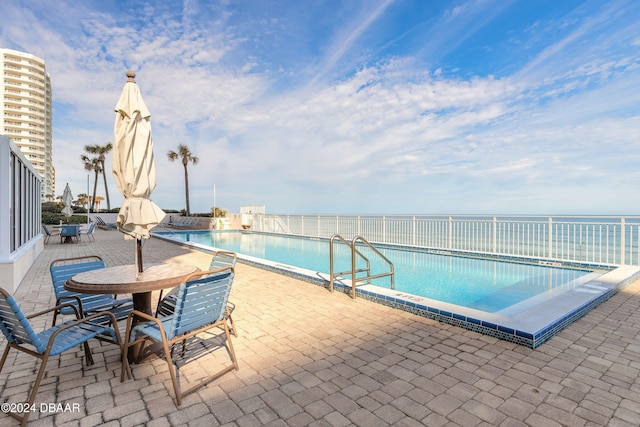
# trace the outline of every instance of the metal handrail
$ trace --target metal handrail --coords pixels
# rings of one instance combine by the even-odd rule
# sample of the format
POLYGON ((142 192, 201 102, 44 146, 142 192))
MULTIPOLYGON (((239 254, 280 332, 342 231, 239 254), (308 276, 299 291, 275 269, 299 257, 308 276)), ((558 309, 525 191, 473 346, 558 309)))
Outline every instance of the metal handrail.
POLYGON ((395 289, 394 274, 394 266, 392 262, 365 239, 361 236, 355 236, 350 243, 338 234, 333 234, 330 239, 330 246, 329 250, 330 258, 330 291, 334 292, 334 283, 335 277, 342 276, 350 274, 352 279, 352 298, 356 299, 356 292, 357 282, 368 281, 372 279, 391 276, 391 289, 395 289), (336 239, 348 246, 351 250, 351 270, 335 273, 334 268, 333 246, 336 239), (385 261, 389 266, 389 272, 371 275, 370 263, 369 259, 360 252, 356 247, 357 242, 364 244, 385 261), (356 253, 366 262, 366 268, 356 269, 356 253), (356 273, 367 272, 367 276, 358 278, 356 273))
POLYGON ((338 234, 331 235, 329 253, 330 257, 330 292, 334 292, 334 283, 335 277, 342 276, 348 274, 352 274, 355 272, 361 272, 366 271, 370 273, 370 262, 361 252, 356 249, 346 240, 338 234), (338 239, 350 248, 352 253, 352 261, 355 255, 354 251, 359 254, 366 263, 366 268, 355 270, 352 265, 351 270, 346 271, 342 272, 334 273, 334 256, 333 254, 334 240, 338 239))
POLYGON ((356 283, 359 281, 369 280, 382 277, 390 276, 391 280, 391 289, 395 289, 394 276, 394 266, 392 262, 372 245, 365 239, 361 236, 355 236, 352 241, 352 298, 355 299, 356 297, 356 283), (366 277, 356 278, 355 261, 356 242, 361 242, 367 246, 379 256, 389 265, 390 269, 389 273, 383 273, 371 276, 370 274, 366 277))

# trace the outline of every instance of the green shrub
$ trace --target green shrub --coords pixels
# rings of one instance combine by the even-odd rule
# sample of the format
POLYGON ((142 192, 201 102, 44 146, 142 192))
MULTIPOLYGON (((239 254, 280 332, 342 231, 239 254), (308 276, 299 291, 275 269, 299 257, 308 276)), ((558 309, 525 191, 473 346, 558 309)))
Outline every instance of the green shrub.
POLYGON ((55 225, 60 223, 61 220, 63 224, 87 224, 87 215, 73 215, 67 218, 64 214, 58 213, 42 212, 42 223, 46 225, 51 224, 55 225))

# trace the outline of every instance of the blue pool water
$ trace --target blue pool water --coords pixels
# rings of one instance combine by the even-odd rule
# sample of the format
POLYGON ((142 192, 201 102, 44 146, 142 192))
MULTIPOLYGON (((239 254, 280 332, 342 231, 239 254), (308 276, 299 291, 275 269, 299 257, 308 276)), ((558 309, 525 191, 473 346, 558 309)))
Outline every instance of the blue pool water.
MULTIPOLYGON (((552 296, 580 286, 599 274, 592 271, 444 255, 407 250, 380 248, 379 250, 395 265, 395 290, 414 295, 494 314, 530 300, 543 301, 545 295, 552 296)), ((329 274, 329 241, 322 239, 316 240, 247 232, 230 231, 226 232, 183 232, 161 233, 164 237, 214 248, 229 250, 246 255, 322 273, 329 274)), ((344 245, 335 243, 334 252, 336 256, 335 271, 346 271, 350 269, 350 250, 344 245)), ((389 268, 366 248, 360 248, 361 252, 371 260, 371 274, 387 272, 389 268)), ((374 285, 390 289, 390 278, 375 279, 374 285)))

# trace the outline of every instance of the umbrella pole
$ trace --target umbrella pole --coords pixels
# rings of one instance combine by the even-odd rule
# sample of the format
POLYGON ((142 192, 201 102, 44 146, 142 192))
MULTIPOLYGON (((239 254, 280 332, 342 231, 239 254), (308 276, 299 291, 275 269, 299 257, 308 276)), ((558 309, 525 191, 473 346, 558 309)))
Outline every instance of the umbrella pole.
POLYGON ((141 273, 143 272, 142 249, 142 243, 141 239, 137 238, 136 239, 136 256, 137 260, 138 272, 141 273))

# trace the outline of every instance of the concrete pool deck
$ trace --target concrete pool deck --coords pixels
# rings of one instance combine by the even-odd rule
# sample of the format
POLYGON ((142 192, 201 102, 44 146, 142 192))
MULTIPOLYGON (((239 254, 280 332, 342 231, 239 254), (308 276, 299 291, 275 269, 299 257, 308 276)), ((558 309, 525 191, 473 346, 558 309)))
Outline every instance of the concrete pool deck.
MULTIPOLYGON (((394 425, 398 426, 447 425, 474 426, 636 426, 640 424, 640 280, 633 283, 534 350, 361 299, 354 300, 342 293, 332 294, 322 287, 239 263, 231 295, 239 337, 232 339, 241 370, 231 372, 189 396, 176 408, 165 362, 159 359, 132 367, 135 379, 120 383, 119 353, 116 347, 92 341, 96 364, 89 368, 82 365, 81 350, 52 358, 35 404, 78 404, 79 411, 33 413, 30 418, 30 426, 148 425, 153 426, 203 425, 256 426, 365 426, 394 425)), ((14 295, 27 314, 55 304, 48 268, 52 259, 92 254, 103 256, 110 267, 133 262, 134 245, 115 230, 96 230, 96 243, 64 244, 50 241, 14 295)), ((0 393, 3 402, 25 402, 28 385, 33 381, 36 361, 12 351, 0 376, 0 393)), ((143 255, 145 262, 182 262, 206 268, 211 255, 154 238, 144 242, 143 255)), ((217 370, 220 366, 207 358, 191 361, 197 370, 217 370)), ((18 426, 18 422, 0 413, 0 426, 18 426)))

